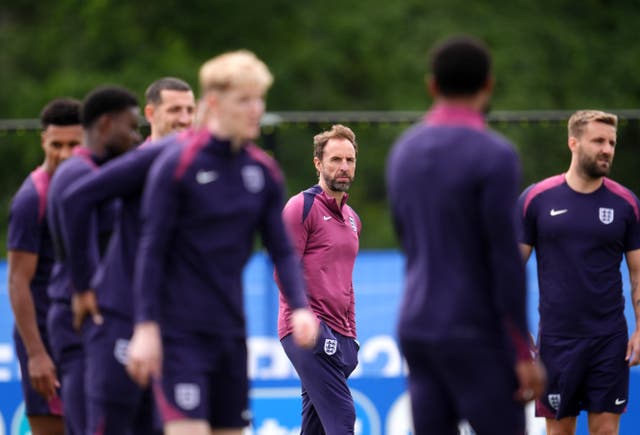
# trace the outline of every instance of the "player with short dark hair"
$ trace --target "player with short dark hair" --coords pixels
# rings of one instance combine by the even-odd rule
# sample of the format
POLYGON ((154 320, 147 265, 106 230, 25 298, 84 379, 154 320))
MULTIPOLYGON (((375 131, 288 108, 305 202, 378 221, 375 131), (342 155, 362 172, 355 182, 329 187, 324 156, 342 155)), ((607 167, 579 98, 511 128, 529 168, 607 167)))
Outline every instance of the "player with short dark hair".
POLYGON ((552 435, 575 434, 577 417, 582 409, 587 411, 590 434, 618 434, 620 416, 628 406, 629 366, 640 363, 640 222, 640 205, 636 196, 628 189, 608 177, 616 148, 617 116, 594 110, 580 110, 571 115, 568 124, 568 145, 571 152, 571 164, 566 173, 551 177, 532 185, 522 193, 518 211, 523 220, 522 251, 527 260, 535 247, 540 293, 539 353, 550 375, 546 393, 536 404, 536 415, 546 418, 548 433, 552 435), (632 288, 631 295, 636 315, 636 327, 629 340, 625 317, 620 266, 624 254, 626 258, 632 288))
MULTIPOLYGON (((85 97, 81 113, 84 132, 83 146, 75 148, 73 155, 57 170, 51 181, 47 204, 47 220, 55 250, 55 260, 48 289, 48 293, 52 303, 48 313, 47 323, 50 333, 51 346, 61 380, 61 393, 65 408, 65 421, 67 434, 85 434, 85 363, 84 348, 81 338, 72 325, 71 299, 74 293, 85 289, 73 288, 70 281, 68 249, 65 241, 70 239, 63 224, 65 218, 61 206, 64 191, 83 176, 89 173, 108 160, 128 151, 141 140, 138 130, 139 107, 135 95, 123 88, 114 86, 104 86, 95 89, 85 97)), ((96 264, 104 251, 113 227, 113 205, 109 204, 91 217, 92 232, 98 236, 90 238, 91 246, 83 260, 91 267, 96 264)), ((89 379, 99 375, 89 365, 86 375, 89 379)))
POLYGON ((48 103, 42 110, 40 114, 40 123, 44 134, 46 135, 46 131, 49 126, 73 126, 75 129, 75 126, 80 125, 80 114, 81 102, 73 98, 64 97, 55 99, 48 103))
POLYGON ((172 77, 164 77, 153 82, 147 89, 145 93, 146 103, 144 110, 144 114, 151 127, 151 132, 149 140, 154 141, 159 139, 171 133, 185 130, 191 126, 195 113, 195 104, 194 95, 192 90, 188 83, 178 78, 172 77))
POLYGON ((46 290, 53 261, 53 249, 46 221, 46 202, 50 179, 60 163, 71 155, 72 149, 82 142, 82 128, 80 124, 80 101, 68 98, 60 98, 49 102, 40 113, 41 129, 41 144, 45 157, 43 163, 29 175, 13 198, 10 208, 8 231, 8 258, 9 294, 15 320, 14 341, 22 376, 21 381, 26 413, 33 435, 51 435, 63 433, 62 407, 57 391, 60 385, 51 355, 46 324, 47 311, 50 303, 46 290))
POLYGON ((352 276, 359 245, 361 222, 354 210, 346 204, 348 190, 354 180, 358 147, 354 132, 348 127, 338 124, 314 137, 314 163, 319 179, 317 184, 291 198, 283 210, 283 218, 303 269, 310 307, 320 322, 320 332, 316 346, 312 349, 299 348, 293 341, 290 319, 291 309, 281 295, 279 309, 279 336, 284 349, 300 377, 302 386, 302 434, 354 434, 355 406, 346 380, 358 364, 357 354, 359 346, 356 340, 355 299, 352 276))
POLYGON ((283 178, 276 162, 251 142, 260 134, 260 121, 265 109, 265 95, 273 80, 267 66, 251 52, 242 50, 223 54, 208 61, 200 68, 200 80, 206 112, 204 128, 175 137, 153 164, 146 182, 141 209, 141 233, 134 277, 135 316, 136 324, 129 350, 128 371, 140 384, 147 384, 153 377, 155 397, 162 415, 166 434, 240 434, 249 421, 246 336, 242 286, 242 271, 251 254, 255 232, 259 233, 279 273, 287 299, 294 309, 294 333, 299 344, 311 345, 317 332, 316 319, 306 307, 302 278, 281 218, 283 178))
POLYGON ((541 395, 544 385, 544 371, 530 353, 526 314, 525 271, 517 250, 515 210, 520 174, 518 157, 512 145, 503 138, 487 129, 483 114, 488 105, 493 86, 489 52, 484 44, 473 38, 463 36, 446 39, 433 49, 428 89, 436 101, 423 121, 409 130, 395 143, 388 159, 386 178, 394 225, 407 258, 405 292, 399 317, 398 331, 401 347, 409 367, 409 388, 416 434, 457 435, 459 421, 466 419, 478 435, 523 434, 525 429, 523 402, 541 395))
MULTIPOLYGON (((74 288, 88 289, 82 293, 74 295, 73 311, 76 326, 82 324, 86 315, 101 319, 100 334, 91 334, 87 342, 87 361, 99 369, 97 377, 91 377, 88 381, 88 400, 93 411, 89 412, 89 430, 93 433, 100 427, 103 435, 137 434, 154 433, 153 404, 150 390, 141 390, 127 374, 124 366, 127 347, 133 330, 132 287, 133 268, 139 236, 139 209, 142 192, 149 167, 170 140, 162 140, 151 143, 150 138, 143 146, 105 164, 97 171, 92 171, 65 191, 62 205, 65 217, 64 225, 74 232, 68 243, 71 275, 74 288), (80 260, 86 257, 91 236, 90 217, 103 203, 119 199, 121 204, 108 250, 97 270, 85 270, 86 265, 80 260)), ((183 91, 182 85, 177 93, 165 93, 159 106, 165 105, 169 107, 189 105, 184 99, 193 99, 193 95, 185 82, 179 81, 187 86, 188 91, 183 91)), ((152 136, 158 137, 159 131, 169 135, 165 118, 152 116, 150 120, 152 136)), ((171 86, 177 79, 169 81, 162 79, 151 85, 157 95, 161 93, 164 85, 171 86)), ((189 118, 181 120, 181 124, 190 125, 193 118, 192 110, 189 118)))
POLYGON ((456 37, 447 42, 434 47, 430 55, 430 67, 434 81, 438 84, 439 92, 448 97, 464 97, 475 93, 491 80, 491 57, 483 44, 465 37, 456 37))

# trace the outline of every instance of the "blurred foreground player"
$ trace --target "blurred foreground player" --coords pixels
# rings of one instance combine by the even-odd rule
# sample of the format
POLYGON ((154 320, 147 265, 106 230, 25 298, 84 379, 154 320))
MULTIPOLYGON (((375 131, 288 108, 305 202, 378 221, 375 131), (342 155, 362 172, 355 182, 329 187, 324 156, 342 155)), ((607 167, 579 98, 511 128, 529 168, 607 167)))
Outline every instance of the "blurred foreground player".
MULTIPOLYGON (((148 434, 155 433, 152 396, 150 390, 143 390, 127 375, 125 367, 127 348, 133 329, 133 317, 132 276, 139 236, 139 205, 147 173, 151 164, 164 148, 165 142, 154 143, 149 140, 143 146, 105 164, 101 168, 86 175, 65 191, 63 202, 64 225, 70 229, 72 236, 68 244, 73 287, 86 290, 73 296, 74 322, 77 329, 89 314, 95 321, 85 328, 88 371, 86 390, 89 408, 87 414, 89 432, 104 435, 148 434), (85 260, 92 235, 90 223, 92 214, 99 212, 101 205, 117 199, 122 200, 106 256, 95 271, 85 260)), ((194 96, 188 84, 176 78, 163 78, 153 83, 147 92, 147 110, 151 104, 154 108, 150 117, 151 138, 159 139, 165 135, 190 127, 193 118, 194 96), (175 112, 186 114, 174 117, 175 112)))
POLYGON ((54 259, 52 245, 46 221, 46 203, 50 179, 60 163, 71 155, 72 149, 81 143, 83 135, 80 119, 80 102, 72 99, 55 99, 45 106, 40 115, 42 129, 41 142, 45 157, 44 162, 29 175, 13 198, 10 209, 8 232, 8 258, 9 294, 15 320, 14 341, 22 375, 21 381, 27 418, 33 435, 63 434, 62 404, 58 396, 59 380, 51 357, 46 322, 47 311, 50 303, 47 294, 47 285, 54 259))
POLYGON ((295 311, 293 315, 294 335, 298 344, 313 345, 317 331, 317 321, 306 305, 301 274, 280 215, 283 202, 283 179, 276 162, 251 142, 260 134, 260 121, 265 109, 265 95, 272 82, 272 77, 265 64, 248 51, 237 51, 218 56, 205 63, 199 71, 206 116, 202 121, 205 128, 178 136, 154 162, 149 173, 141 206, 142 226, 134 276, 135 318, 136 324, 129 350, 128 371, 140 383, 145 386, 153 377, 155 398, 162 414, 166 434, 240 434, 249 423, 246 336, 242 286, 242 271, 252 251, 255 232, 259 232, 280 276, 288 301, 295 311))
POLYGON ((409 366, 409 388, 416 434, 457 435, 458 421, 467 420, 478 435, 521 435, 525 432, 524 402, 539 396, 544 388, 544 369, 531 357, 526 315, 525 271, 517 249, 515 209, 520 175, 518 156, 510 143, 487 129, 483 115, 492 93, 493 81, 490 72, 490 56, 483 44, 469 37, 455 37, 438 44, 432 52, 428 87, 435 101, 423 122, 406 132, 393 147, 388 161, 387 184, 394 224, 407 259, 406 288, 399 319, 398 331, 402 349, 409 366))
POLYGON ((547 178, 531 186, 521 195, 519 213, 523 220, 522 250, 526 261, 535 247, 538 271, 540 295, 539 353, 548 371, 549 381, 546 393, 536 404, 536 415, 546 418, 548 435, 573 435, 576 430, 577 415, 583 410, 588 411, 588 425, 590 434, 618 434, 621 414, 628 406, 629 367, 640 363, 640 215, 640 205, 637 198, 630 190, 608 178, 616 147, 617 116, 592 109, 573 113, 568 122, 568 146, 571 152, 570 167, 566 173, 547 178), (625 255, 631 283, 631 296, 636 316, 636 326, 629 340, 624 310, 625 303, 620 266, 625 255))
MULTIPOLYGON (((95 170, 98 166, 130 149, 141 140, 138 130, 138 119, 139 111, 136 96, 121 87, 107 86, 94 89, 83 101, 81 115, 84 132, 83 146, 75 148, 73 155, 58 169, 52 179, 48 195, 47 214, 48 225, 54 245, 56 261, 53 268, 48 290, 51 302, 47 320, 52 350, 61 381, 61 389, 65 413, 65 429, 68 434, 79 435, 85 433, 85 354, 81 337, 72 326, 71 298, 74 293, 82 290, 71 286, 68 250, 64 242, 70 235, 62 233, 68 229, 63 225, 64 219, 62 204, 64 191, 83 176, 95 170)), ((99 214, 91 217, 92 231, 95 235, 89 239, 92 244, 85 258, 92 264, 97 264, 111 233, 113 222, 112 208, 110 204, 99 214)))

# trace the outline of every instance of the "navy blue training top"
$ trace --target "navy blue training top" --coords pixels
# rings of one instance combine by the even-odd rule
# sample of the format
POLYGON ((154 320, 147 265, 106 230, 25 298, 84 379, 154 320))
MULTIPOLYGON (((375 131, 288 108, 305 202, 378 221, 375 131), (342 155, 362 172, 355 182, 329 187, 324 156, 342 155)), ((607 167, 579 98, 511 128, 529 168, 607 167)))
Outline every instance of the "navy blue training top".
POLYGON ((254 248, 254 234, 258 232, 279 273, 285 295, 292 306, 296 308, 307 306, 301 272, 281 218, 283 202, 283 177, 275 161, 255 145, 246 143, 237 153, 232 150, 230 142, 216 139, 203 129, 177 137, 154 162, 148 175, 141 208, 142 227, 134 277, 135 321, 159 321, 164 332, 172 329, 213 335, 246 336, 241 273, 254 248))
POLYGON ((46 207, 47 195, 51 176, 41 167, 37 167, 24 181, 12 200, 9 215, 7 246, 8 250, 29 252, 38 256, 35 273, 30 283, 30 288, 35 309, 37 325, 43 330, 46 326, 46 315, 50 303, 47 293, 47 287, 54 260, 52 243, 46 220, 46 207))
POLYGON ((71 278, 74 288, 82 290, 92 288, 96 291, 99 307, 132 319, 133 312, 132 279, 140 228, 139 206, 147 173, 153 161, 164 148, 164 144, 171 139, 165 138, 155 143, 141 146, 105 164, 97 171, 92 171, 68 188, 63 195, 64 225, 69 228, 70 237, 67 243, 69 251, 71 278), (98 264, 93 264, 87 260, 92 245, 91 216, 103 206, 116 198, 121 200, 120 209, 115 221, 112 237, 103 260, 98 264))
POLYGON ((394 145, 388 160, 386 176, 393 220, 406 256, 406 280, 398 327, 399 337, 435 342, 447 340, 471 340, 477 343, 498 343, 509 337, 520 359, 529 359, 526 307, 525 272, 516 237, 516 202, 521 175, 518 157, 513 147, 504 138, 487 130, 481 114, 461 107, 437 105, 427 115, 424 122, 410 129, 394 145))
MULTIPOLYGON (((65 241, 71 238, 70 232, 74 230, 64 225, 65 219, 62 201, 65 190, 85 175, 95 170, 103 161, 90 153, 89 149, 83 146, 74 147, 73 155, 58 167, 51 181, 47 201, 47 222, 54 248, 55 259, 48 288, 49 297, 53 300, 69 303, 74 291, 81 291, 86 289, 76 289, 71 285, 68 249, 65 241)), ((92 234, 97 234, 90 238, 90 246, 84 258, 94 269, 105 249, 113 227, 113 220, 116 212, 114 204, 109 204, 104 210, 91 216, 90 222, 92 234)))
POLYGON ((573 337, 586 337, 628 332, 624 311, 625 302, 620 267, 624 253, 640 248, 640 206, 637 198, 629 189, 610 179, 604 177, 602 186, 593 192, 586 194, 573 191, 566 182, 564 173, 541 181, 531 186, 522 193, 518 208, 523 224, 522 242, 535 248, 537 263, 540 294, 539 310, 540 314, 539 333, 546 335, 573 337))

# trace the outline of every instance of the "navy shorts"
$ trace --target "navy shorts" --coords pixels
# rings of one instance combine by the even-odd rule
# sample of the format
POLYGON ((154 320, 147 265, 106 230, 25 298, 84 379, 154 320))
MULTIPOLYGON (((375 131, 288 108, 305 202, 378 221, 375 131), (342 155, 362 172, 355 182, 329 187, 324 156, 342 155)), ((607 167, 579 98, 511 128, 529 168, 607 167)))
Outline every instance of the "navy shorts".
POLYGON ((128 344, 133 331, 133 324, 130 320, 118 315, 102 312, 104 322, 100 325, 96 325, 88 318, 83 329, 86 353, 86 393, 88 401, 87 424, 89 433, 112 434, 153 434, 160 424, 154 424, 153 417, 154 413, 152 396, 150 392, 141 389, 128 375, 125 368, 128 344))
POLYGON ((520 435, 525 434, 525 419, 524 406, 513 398, 519 386, 514 369, 515 361, 513 353, 503 344, 480 343, 476 340, 465 340, 441 342, 437 343, 401 338, 401 347, 409 367, 408 388, 411 399, 413 419, 416 434, 457 435, 460 421, 467 420, 477 435, 493 435, 497 434, 520 435))
MULTIPOLYGON (((155 423, 156 416, 151 406, 143 406, 139 405, 135 407, 122 403, 106 401, 94 398, 89 398, 86 407, 87 407, 88 433, 92 434, 109 435, 162 435, 162 429, 159 421, 155 423)), ((153 398, 150 390, 147 390, 143 396, 141 403, 145 403, 152 404, 153 398)))
MULTIPOLYGON (((29 379, 28 366, 28 356, 22 340, 16 328, 14 328, 13 335, 16 353, 20 367, 21 373, 21 387, 25 403, 25 412, 27 416, 62 416, 62 403, 59 394, 54 399, 47 401, 44 397, 34 390, 29 379)), ((46 350, 53 360, 46 335, 43 329, 39 331, 46 350)))
POLYGON ((560 418, 577 415, 583 410, 596 413, 605 412, 620 414, 625 411, 628 403, 629 368, 625 358, 628 340, 627 332, 614 335, 586 338, 580 338, 541 336, 539 346, 540 357, 546 367, 548 380, 547 390, 542 399, 536 402, 536 416, 548 418, 560 418))
POLYGON ((245 337, 234 337, 214 336, 173 331, 163 331, 163 362, 161 379, 154 382, 154 395, 163 423, 184 419, 207 420, 213 429, 222 428, 243 428, 250 424, 251 416, 248 405, 247 349, 245 337))
POLYGON ((84 350, 80 334, 72 328, 72 314, 70 305, 62 302, 53 301, 49 309, 47 317, 47 329, 49 333, 49 341, 61 386, 61 398, 63 403, 66 434, 81 435, 85 434, 85 406, 86 400, 84 391, 85 361, 84 350))
POLYGON ((347 383, 347 379, 359 363, 357 354, 359 346, 354 338, 342 335, 329 328, 325 323, 321 322, 317 343, 313 349, 305 349, 298 346, 294 343, 292 335, 288 335, 282 338, 281 342, 285 352, 296 370, 301 380, 302 394, 302 420, 301 429, 302 433, 312 435, 336 434, 345 435, 354 433, 355 417, 355 409, 352 396, 347 383))

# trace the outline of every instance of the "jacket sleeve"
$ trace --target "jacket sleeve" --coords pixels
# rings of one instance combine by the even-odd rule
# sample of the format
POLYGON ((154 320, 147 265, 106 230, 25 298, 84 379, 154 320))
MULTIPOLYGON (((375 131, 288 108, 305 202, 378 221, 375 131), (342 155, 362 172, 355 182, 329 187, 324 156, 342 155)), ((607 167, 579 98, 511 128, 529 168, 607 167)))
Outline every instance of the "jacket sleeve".
POLYGON ((159 321, 159 310, 158 301, 165 275, 165 266, 168 242, 173 237, 178 225, 178 207, 180 202, 179 191, 180 178, 176 177, 176 169, 180 155, 177 147, 162 153, 152 164, 147 176, 141 204, 141 234, 137 252, 133 281, 134 311, 135 322, 159 321))
MULTIPOLYGON (((304 307, 308 305, 306 296, 299 255, 294 251, 282 218, 283 194, 283 186, 279 183, 272 179, 272 184, 269 189, 265 211, 260 226, 260 230, 263 242, 274 264, 280 285, 280 289, 288 304, 293 309, 304 307)), ((303 241, 295 239, 297 245, 296 249, 304 249, 302 245, 303 241)))
POLYGON ((526 312, 526 289, 525 270, 517 242, 517 223, 516 208, 517 190, 521 180, 519 161, 515 152, 511 149, 504 149, 490 160, 480 196, 482 207, 482 226, 487 244, 487 256, 491 270, 493 297, 497 310, 502 316, 506 330, 513 343, 518 359, 531 359, 526 312))
POLYGON ((66 245, 68 249, 70 270, 73 287, 78 291, 84 291, 90 287, 90 281, 95 272, 97 265, 88 262, 89 241, 98 235, 92 233, 90 222, 92 215, 98 213, 100 205, 106 201, 129 196, 140 193, 143 187, 147 170, 158 150, 147 148, 143 150, 135 150, 106 164, 100 169, 87 174, 64 191, 61 204, 64 217, 65 225, 71 230, 66 232, 66 245))

